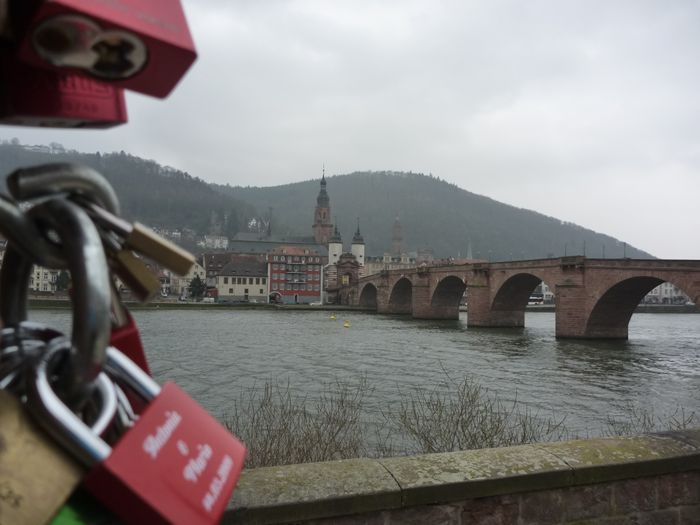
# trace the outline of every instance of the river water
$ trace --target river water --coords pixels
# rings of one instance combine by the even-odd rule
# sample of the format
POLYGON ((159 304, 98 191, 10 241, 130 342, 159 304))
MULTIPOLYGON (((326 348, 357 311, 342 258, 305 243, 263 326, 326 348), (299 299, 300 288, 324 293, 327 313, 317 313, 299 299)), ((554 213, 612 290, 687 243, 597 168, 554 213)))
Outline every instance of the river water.
MULTIPOLYGON (((373 389, 366 398, 368 410, 387 410, 397 401, 401 390, 418 386, 429 388, 445 386, 446 374, 459 381, 467 373, 504 400, 517 399, 540 413, 566 417, 566 426, 578 435, 594 435, 604 428, 606 419, 625 415, 629 406, 652 408, 659 415, 684 407, 688 413, 700 408, 700 314, 634 314, 630 325, 628 341, 601 342, 554 339, 554 313, 526 313, 526 328, 513 330, 466 328, 466 314, 458 321, 420 321, 404 317, 342 312, 332 321, 328 312, 219 309, 205 310, 136 310, 135 315, 157 381, 174 380, 217 417, 223 417, 235 399, 249 389, 259 389, 265 381, 288 382, 292 391, 316 396, 325 384, 338 380, 354 383, 364 376, 373 389), (349 321, 351 327, 343 328, 343 320, 349 321)), ((69 311, 38 310, 29 317, 67 331, 70 327, 69 311)))

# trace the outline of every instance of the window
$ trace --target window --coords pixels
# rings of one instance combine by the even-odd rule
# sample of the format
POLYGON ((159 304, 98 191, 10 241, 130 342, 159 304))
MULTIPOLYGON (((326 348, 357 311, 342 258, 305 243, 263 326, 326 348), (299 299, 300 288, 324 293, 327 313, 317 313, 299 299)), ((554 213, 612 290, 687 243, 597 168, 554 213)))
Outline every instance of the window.
MULTIPOLYGON (((274 256, 274 261, 278 261, 279 259, 277 255, 274 256)), ((284 260, 283 258, 282 260, 284 260)))
POLYGON ((224 277, 224 284, 228 284, 228 277, 224 277))
POLYGON ((229 294, 233 294, 233 288, 229 288, 229 294))
POLYGON ((285 261, 285 257, 283 256, 281 256, 280 259, 280 261, 284 262, 285 261))
POLYGON ((260 278, 255 278, 255 284, 259 285, 260 283, 260 278))
POLYGON ((248 284, 251 284, 252 286, 253 282, 253 278, 248 278, 248 284))
POLYGON ((247 295, 248 295, 249 291, 249 289, 247 288, 244 289, 244 294, 247 295))
POLYGON ((266 284, 266 278, 262 278, 262 284, 266 284))
POLYGON ((259 289, 259 294, 262 295, 264 294, 264 290, 263 289, 259 289))

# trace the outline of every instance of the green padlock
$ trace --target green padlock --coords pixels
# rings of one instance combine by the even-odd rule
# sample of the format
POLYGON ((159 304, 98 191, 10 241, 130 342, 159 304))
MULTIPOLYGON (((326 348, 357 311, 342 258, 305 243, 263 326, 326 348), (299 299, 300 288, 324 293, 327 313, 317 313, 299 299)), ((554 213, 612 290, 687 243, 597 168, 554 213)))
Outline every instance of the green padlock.
POLYGON ((121 525, 121 523, 109 510, 105 509, 102 505, 81 489, 77 489, 50 523, 50 525, 121 525))

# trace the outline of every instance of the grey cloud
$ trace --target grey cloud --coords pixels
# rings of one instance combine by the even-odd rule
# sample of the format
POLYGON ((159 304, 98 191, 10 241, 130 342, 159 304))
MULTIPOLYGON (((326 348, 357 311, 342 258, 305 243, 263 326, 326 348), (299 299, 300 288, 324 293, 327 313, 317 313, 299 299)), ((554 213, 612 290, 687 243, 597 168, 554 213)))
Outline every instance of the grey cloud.
POLYGON ((389 169, 431 172, 464 188, 618 236, 661 257, 700 257, 700 248, 691 243, 700 227, 700 217, 692 209, 700 188, 700 103, 697 96, 700 37, 696 29, 700 6, 691 0, 664 4, 649 1, 525 2, 508 1, 478 2, 418 0, 408 1, 255 1, 189 0, 184 3, 201 57, 168 101, 129 95, 130 124, 108 132, 2 129, 0 135, 37 143, 57 141, 80 150, 124 150, 186 170, 208 181, 270 185, 316 177, 324 160, 332 174, 364 169, 389 169))

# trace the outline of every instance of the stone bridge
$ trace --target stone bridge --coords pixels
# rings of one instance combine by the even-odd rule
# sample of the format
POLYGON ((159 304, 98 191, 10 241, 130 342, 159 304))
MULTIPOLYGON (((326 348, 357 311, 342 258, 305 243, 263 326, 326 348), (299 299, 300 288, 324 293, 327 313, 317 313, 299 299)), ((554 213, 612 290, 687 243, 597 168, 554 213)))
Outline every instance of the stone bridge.
POLYGON ((357 305, 375 309, 379 313, 411 315, 415 318, 432 319, 458 319, 459 306, 466 290, 468 327, 524 327, 524 314, 530 295, 540 282, 546 283, 555 295, 556 336, 564 338, 627 338, 629 321, 636 307, 647 293, 663 282, 670 282, 687 294, 696 305, 700 306, 700 260, 596 259, 575 256, 551 259, 421 267, 408 270, 390 270, 361 278, 355 285, 343 288, 338 292, 341 304, 357 305))

